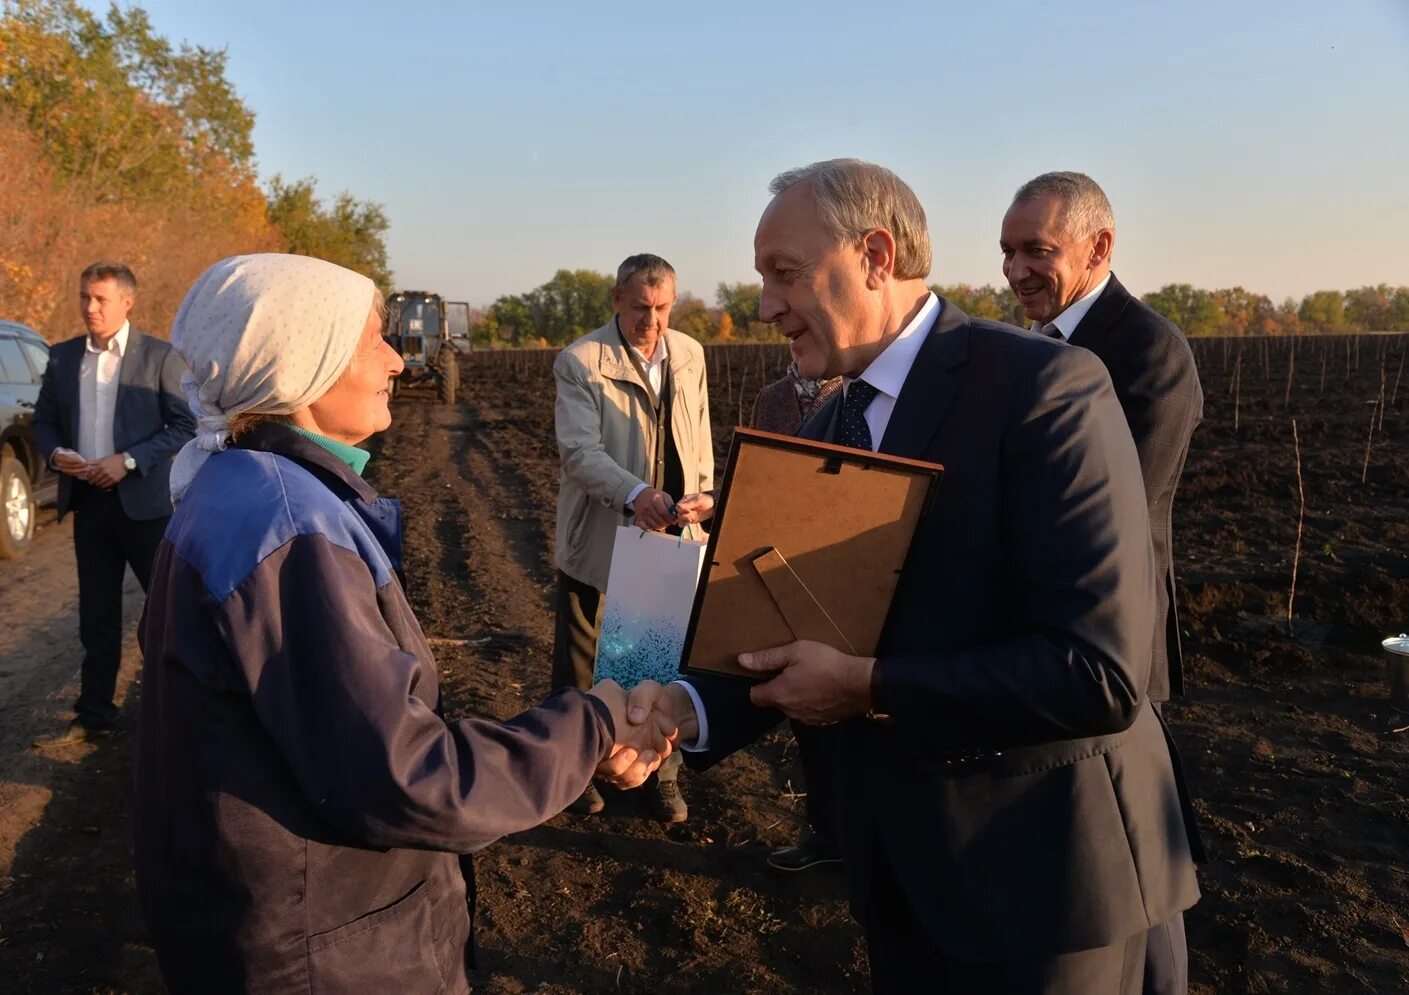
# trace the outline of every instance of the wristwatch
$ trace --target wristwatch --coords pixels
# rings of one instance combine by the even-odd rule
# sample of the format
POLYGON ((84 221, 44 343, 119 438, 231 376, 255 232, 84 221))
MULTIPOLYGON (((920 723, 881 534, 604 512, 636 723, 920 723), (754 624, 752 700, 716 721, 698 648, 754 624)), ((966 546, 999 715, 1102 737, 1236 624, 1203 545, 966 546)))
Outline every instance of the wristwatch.
POLYGON ((128 453, 123 453, 123 465, 127 472, 134 472, 137 468, 137 461, 128 453))

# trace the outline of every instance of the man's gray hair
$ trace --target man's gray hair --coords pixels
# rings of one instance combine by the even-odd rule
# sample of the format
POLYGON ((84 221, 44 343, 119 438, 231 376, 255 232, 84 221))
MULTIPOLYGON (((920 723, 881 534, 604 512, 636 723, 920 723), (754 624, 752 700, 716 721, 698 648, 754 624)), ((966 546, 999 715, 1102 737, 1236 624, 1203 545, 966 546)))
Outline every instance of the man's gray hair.
POLYGON ((666 279, 675 280, 676 274, 670 263, 660 256, 648 253, 644 253, 631 256, 624 260, 617 269, 615 289, 621 289, 633 278, 639 276, 644 285, 650 287, 658 286, 666 279))
POLYGON ((1013 204, 1025 203, 1041 197, 1055 196, 1063 206, 1062 228, 1076 238, 1087 238, 1104 229, 1115 230, 1115 220, 1108 198, 1096 182, 1083 173, 1071 171, 1055 171, 1042 174, 1022 185, 1014 195, 1013 204))
POLYGON ((911 188, 892 172, 884 167, 852 158, 844 158, 818 162, 781 173, 769 185, 770 193, 776 196, 799 183, 811 182, 817 211, 824 226, 841 244, 855 244, 870 230, 882 228, 890 232, 896 242, 895 276, 900 279, 925 279, 929 274, 932 263, 932 249, 925 211, 911 188))

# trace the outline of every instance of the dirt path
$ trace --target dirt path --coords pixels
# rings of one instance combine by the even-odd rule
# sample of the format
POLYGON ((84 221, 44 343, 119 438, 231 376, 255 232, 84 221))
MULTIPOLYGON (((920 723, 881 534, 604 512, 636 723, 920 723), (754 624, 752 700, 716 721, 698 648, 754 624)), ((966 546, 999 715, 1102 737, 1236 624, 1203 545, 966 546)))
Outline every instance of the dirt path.
POLYGON ((84 744, 45 753, 29 747, 33 737, 60 730, 71 717, 82 653, 77 629, 77 588, 70 519, 58 524, 51 509, 43 514, 33 547, 23 559, 0 564, 0 783, 0 989, 9 992, 108 991, 161 991, 150 949, 144 945, 131 881, 129 795, 133 704, 140 659, 134 634, 143 592, 129 571, 124 590, 126 637, 116 699, 126 712, 113 738, 98 745, 84 744))

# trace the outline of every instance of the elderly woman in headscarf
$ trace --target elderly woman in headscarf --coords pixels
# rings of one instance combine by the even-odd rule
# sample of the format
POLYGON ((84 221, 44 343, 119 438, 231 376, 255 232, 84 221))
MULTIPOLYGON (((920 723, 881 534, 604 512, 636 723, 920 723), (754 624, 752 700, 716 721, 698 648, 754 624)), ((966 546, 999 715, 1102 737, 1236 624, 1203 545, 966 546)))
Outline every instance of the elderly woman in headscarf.
POLYGON ((368 279, 316 258, 268 254, 230 258, 211 267, 190 290, 174 322, 172 342, 190 368, 184 387, 199 419, 199 435, 177 456, 170 484, 178 506, 156 558, 141 634, 145 663, 136 788, 137 884, 161 967, 172 992, 466 992, 473 894, 459 856, 552 816, 581 794, 596 770, 624 785, 638 784, 671 748, 659 730, 627 723, 627 698, 617 686, 561 691, 506 723, 442 719, 435 663, 401 586, 398 509, 359 477, 369 455, 356 444, 390 424, 388 385, 404 366, 381 336, 381 299, 368 279))

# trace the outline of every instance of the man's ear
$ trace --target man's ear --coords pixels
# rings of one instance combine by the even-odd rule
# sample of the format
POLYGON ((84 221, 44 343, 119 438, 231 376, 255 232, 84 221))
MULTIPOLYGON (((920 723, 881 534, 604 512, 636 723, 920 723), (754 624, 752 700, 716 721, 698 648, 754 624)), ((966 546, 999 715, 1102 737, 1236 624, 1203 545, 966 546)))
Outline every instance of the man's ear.
POLYGON ((1098 231, 1094 237, 1090 258, 1090 266, 1094 269, 1109 263, 1113 252, 1115 234, 1113 229, 1106 228, 1098 231))
POLYGON ((866 281, 868 289, 879 289, 883 282, 892 278, 894 274, 896 249, 895 237, 885 228, 875 228, 862 235, 861 244, 863 263, 866 268, 866 281))

